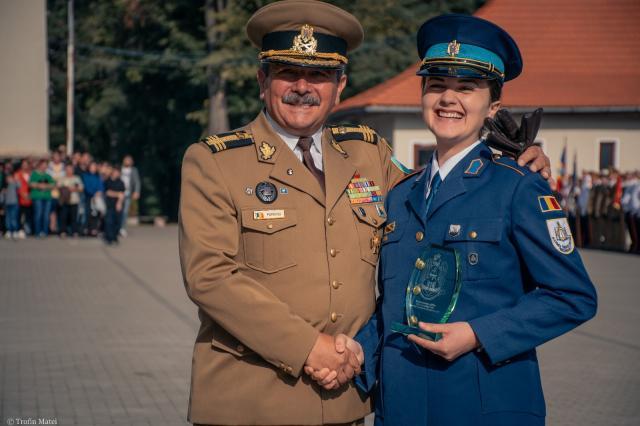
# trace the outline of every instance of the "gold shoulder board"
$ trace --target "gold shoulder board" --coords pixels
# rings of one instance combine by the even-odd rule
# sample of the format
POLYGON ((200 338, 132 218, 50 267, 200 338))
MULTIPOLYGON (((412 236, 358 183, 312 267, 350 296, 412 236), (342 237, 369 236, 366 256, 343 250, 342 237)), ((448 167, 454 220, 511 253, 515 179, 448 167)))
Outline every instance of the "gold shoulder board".
POLYGON ((201 139, 201 142, 207 145, 213 153, 216 153, 225 150, 254 144, 253 143, 253 138, 250 132, 242 131, 235 131, 231 132, 223 133, 201 139))
POLYGON ((381 137, 371 128, 365 125, 330 125, 329 128, 336 142, 340 142, 348 140, 361 140, 376 145, 381 137))

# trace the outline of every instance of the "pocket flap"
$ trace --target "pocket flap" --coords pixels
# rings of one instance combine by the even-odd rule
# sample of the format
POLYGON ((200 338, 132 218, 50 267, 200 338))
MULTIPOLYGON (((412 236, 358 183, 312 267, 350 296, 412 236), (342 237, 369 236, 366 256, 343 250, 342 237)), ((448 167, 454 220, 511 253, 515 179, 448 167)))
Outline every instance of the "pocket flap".
POLYGON ((503 218, 474 218, 451 223, 446 227, 444 240, 447 242, 466 241, 497 242, 501 240, 503 218))
POLYGON ((385 211, 383 203, 364 203, 360 204, 352 204, 351 206, 354 213, 358 218, 359 220, 372 226, 378 228, 382 226, 387 220, 385 211))
POLYGON ((297 221, 296 209, 263 209, 247 208, 242 210, 242 227, 268 234, 271 234, 296 225, 297 221))

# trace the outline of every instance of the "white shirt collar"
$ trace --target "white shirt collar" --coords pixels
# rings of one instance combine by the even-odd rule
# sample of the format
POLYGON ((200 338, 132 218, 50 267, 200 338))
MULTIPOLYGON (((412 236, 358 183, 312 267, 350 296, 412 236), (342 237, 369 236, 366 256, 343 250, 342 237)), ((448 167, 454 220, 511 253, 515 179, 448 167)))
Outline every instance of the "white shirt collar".
POLYGON ((479 140, 452 156, 446 160, 444 164, 440 165, 438 164, 437 155, 437 150, 432 157, 432 162, 431 173, 429 182, 431 182, 435 174, 439 172, 441 180, 444 181, 446 177, 461 160, 479 144, 482 142, 479 140))
MULTIPOLYGON (((293 152, 294 152, 300 137, 291 134, 287 132, 274 120, 273 120, 265 109, 265 115, 269 123, 273 129, 293 152)), ((318 153, 322 154, 322 145, 321 141, 322 135, 322 127, 311 136, 313 139, 312 151, 315 149, 318 153)))

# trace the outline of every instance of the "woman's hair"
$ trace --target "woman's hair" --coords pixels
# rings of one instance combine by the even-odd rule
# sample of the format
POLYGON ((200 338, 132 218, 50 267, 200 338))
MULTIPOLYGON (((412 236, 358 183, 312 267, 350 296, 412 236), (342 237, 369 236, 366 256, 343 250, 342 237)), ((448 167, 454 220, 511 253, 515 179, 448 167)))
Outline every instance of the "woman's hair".
POLYGON ((492 80, 488 80, 488 82, 490 93, 490 102, 492 103, 501 100, 502 86, 499 81, 495 79, 490 79, 492 80))

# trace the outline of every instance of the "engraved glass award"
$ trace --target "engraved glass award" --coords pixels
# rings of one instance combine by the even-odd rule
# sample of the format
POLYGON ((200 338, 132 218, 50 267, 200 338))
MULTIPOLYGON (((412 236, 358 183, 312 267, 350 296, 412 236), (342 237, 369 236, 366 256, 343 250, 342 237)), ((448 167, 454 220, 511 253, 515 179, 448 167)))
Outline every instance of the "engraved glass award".
POLYGON ((423 251, 416 261, 406 291, 405 305, 406 315, 406 324, 394 323, 390 326, 392 331, 401 333, 406 335, 413 334, 426 339, 436 341, 441 338, 441 333, 431 333, 419 328, 418 322, 435 323, 446 323, 455 307, 461 286, 461 275, 459 255, 456 250, 435 245, 431 245, 423 251))

